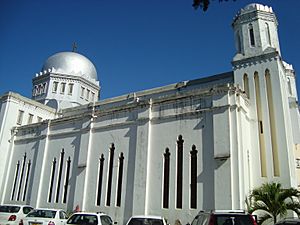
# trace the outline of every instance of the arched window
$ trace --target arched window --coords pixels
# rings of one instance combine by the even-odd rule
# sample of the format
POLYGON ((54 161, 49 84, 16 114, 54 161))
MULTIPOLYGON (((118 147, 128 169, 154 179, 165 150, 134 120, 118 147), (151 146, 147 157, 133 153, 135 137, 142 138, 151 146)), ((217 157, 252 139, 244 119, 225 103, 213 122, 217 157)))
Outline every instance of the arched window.
POLYGON ((271 40, 270 33, 269 24, 267 23, 265 23, 265 30, 266 36, 267 44, 271 46, 271 40))
POLYGON ((60 193, 61 183, 64 164, 64 158, 65 152, 63 148, 60 154, 60 159, 59 163, 58 176, 57 184, 56 195, 55 202, 58 203, 59 201, 60 193))
POLYGON ((52 163, 51 173, 50 184, 49 189, 48 200, 49 204, 52 200, 52 195, 54 183, 55 176, 56 164, 56 159, 54 156, 54 159, 52 163))
POLYGON ((123 171, 124 161, 124 155, 122 151, 119 157, 119 166, 118 175, 117 192, 117 199, 116 206, 120 207, 121 206, 121 202, 122 186, 123 171))
POLYGON ((183 145, 184 141, 181 134, 180 136, 179 134, 177 141, 177 178, 176 185, 177 189, 176 202, 176 208, 181 209, 182 209, 182 204, 183 186, 183 145))
POLYGON ((163 153, 164 159, 164 163, 163 180, 163 208, 169 208, 169 192, 170 174, 170 155, 169 148, 166 148, 165 151, 164 155, 163 153))
POLYGON ((66 203, 67 201, 68 188, 69 184, 70 169, 71 167, 71 159, 72 158, 68 157, 66 167, 66 172, 65 179, 64 188, 63 199, 63 203, 66 203))
POLYGON ((114 154, 115 148, 114 143, 112 143, 109 149, 109 166, 108 175, 107 192, 106 205, 109 206, 110 206, 111 202, 111 192, 112 184, 113 170, 113 166, 114 154))
POLYGON ((192 145, 192 149, 190 152, 191 163, 190 172, 191 175, 190 180, 191 180, 190 187, 190 192, 191 190, 190 197, 190 206, 192 209, 196 209, 197 207, 197 153, 196 146, 194 145, 192 145))
POLYGON ((104 160, 104 156, 102 153, 101 156, 99 159, 99 164, 98 179, 97 196, 97 200, 96 205, 99 206, 100 206, 101 200, 102 189, 103 173, 104 162, 105 158, 104 160))
POLYGON ((240 53, 241 53, 242 49, 241 51, 242 47, 241 46, 241 41, 240 32, 238 31, 234 34, 236 35, 236 39, 237 43, 236 44, 237 52, 240 53))
POLYGON ((287 78, 287 82, 288 90, 289 94, 292 95, 292 89, 291 82, 290 78, 287 78))
POLYGON ((243 79, 243 88, 245 92, 245 93, 249 99, 249 82, 248 75, 246 74, 244 74, 243 79))
POLYGON ((255 45, 255 42, 254 31, 252 23, 251 25, 250 23, 248 28, 249 30, 250 45, 252 47, 256 46, 255 45))

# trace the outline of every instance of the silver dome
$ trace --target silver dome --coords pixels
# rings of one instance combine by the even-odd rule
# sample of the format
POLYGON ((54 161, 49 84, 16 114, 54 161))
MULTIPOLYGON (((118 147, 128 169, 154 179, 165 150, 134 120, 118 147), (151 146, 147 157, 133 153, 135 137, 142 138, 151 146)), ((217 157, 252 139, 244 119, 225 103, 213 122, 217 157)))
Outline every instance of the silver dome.
POLYGON ((48 71, 53 69, 54 67, 55 71, 56 71, 60 73, 72 75, 86 77, 97 80, 97 72, 94 65, 93 64, 89 59, 82 55, 74 52, 59 52, 49 57, 44 64, 42 68, 42 71, 48 71))

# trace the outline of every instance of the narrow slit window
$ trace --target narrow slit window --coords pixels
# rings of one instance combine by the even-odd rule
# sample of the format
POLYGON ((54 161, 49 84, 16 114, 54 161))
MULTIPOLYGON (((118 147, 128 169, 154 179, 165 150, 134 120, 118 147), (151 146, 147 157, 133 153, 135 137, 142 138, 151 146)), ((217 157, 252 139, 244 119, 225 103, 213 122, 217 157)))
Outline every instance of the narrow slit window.
POLYGON ((248 98, 249 98, 249 79, 247 74, 244 74, 243 79, 243 81, 244 91, 248 98))
POLYGON ((106 205, 109 206, 110 206, 111 202, 111 192, 112 184, 113 168, 113 161, 115 148, 113 143, 112 142, 110 149, 109 166, 108 176, 107 191, 106 205))
POLYGON ((105 158, 104 160, 104 156, 102 153, 101 156, 99 159, 99 167, 98 180, 97 197, 97 206, 100 206, 101 202, 102 185, 103 177, 103 172, 104 162, 105 158))
POLYGON ((265 27, 266 31, 265 29, 266 36, 267 44, 271 46, 271 39, 269 25, 268 23, 265 23, 265 27))
POLYGON ((177 176, 176 185, 177 189, 176 198, 176 208, 181 209, 182 209, 182 202, 183 184, 183 146, 184 140, 182 139, 182 135, 180 135, 178 136, 177 145, 177 176))
POLYGON ((29 113, 28 117, 28 121, 27 124, 31 124, 33 121, 33 117, 34 115, 29 113))
POLYGON ((195 144, 194 146, 193 144, 192 149, 190 152, 191 162, 191 169, 190 173, 191 175, 190 179, 191 184, 190 189, 191 192, 190 197, 190 206, 192 209, 196 209, 197 207, 197 152, 195 144))
POLYGON ((64 156, 65 153, 63 148, 60 155, 60 163, 58 173, 58 179, 57 183, 56 196, 55 202, 58 203, 59 201, 60 190, 61 182, 63 168, 64 156))
POLYGON ((256 46, 255 45, 255 41, 254 30, 252 24, 249 24, 249 34, 251 48, 252 47, 256 46))
POLYGON ((56 167, 56 159, 55 157, 52 163, 52 168, 50 182, 49 191, 48 200, 49 204, 52 200, 52 195, 54 182, 56 167))
POLYGON ((62 94, 66 93, 65 92, 66 83, 61 83, 60 89, 60 93, 62 94))
POLYGON ((72 95, 73 94, 73 90, 74 84, 73 83, 69 83, 68 86, 68 95, 72 95))
POLYGON ((23 110, 19 110, 17 121, 17 125, 22 125, 23 118, 24 112, 23 110))
POLYGON ((23 201, 25 201, 27 191, 29 178, 30 174, 31 164, 31 160, 29 160, 27 166, 26 176, 24 189, 23 196, 23 201))
POLYGON ((20 167, 20 162, 19 159, 16 165, 15 175, 12 191, 11 200, 14 200, 15 191, 17 183, 19 173, 20 167))
POLYGON ((167 148, 165 149, 164 158, 164 164, 163 181, 163 208, 169 208, 169 195, 170 189, 169 191, 170 175, 170 155, 169 148, 167 148))
POLYGON ((124 160, 124 156, 122 151, 119 157, 119 167, 118 176, 117 193, 117 202, 116 204, 119 208, 121 205, 121 200, 122 186, 123 170, 124 160))
POLYGON ((70 169, 71 163, 71 159, 69 156, 67 161, 66 168, 66 174, 65 179, 64 190, 63 199, 63 203, 66 203, 67 201, 67 196, 69 183, 70 169))
POLYGON ((25 152, 23 159, 22 167, 21 172, 19 186, 17 197, 17 201, 21 200, 20 199, 21 191, 23 182, 23 178, 26 164, 26 160, 27 156, 25 152))
POLYGON ((261 134, 263 134, 263 125, 262 121, 259 121, 260 131, 261 134))
POLYGON ((58 82, 54 81, 53 83, 52 92, 55 93, 57 92, 58 86, 58 82))

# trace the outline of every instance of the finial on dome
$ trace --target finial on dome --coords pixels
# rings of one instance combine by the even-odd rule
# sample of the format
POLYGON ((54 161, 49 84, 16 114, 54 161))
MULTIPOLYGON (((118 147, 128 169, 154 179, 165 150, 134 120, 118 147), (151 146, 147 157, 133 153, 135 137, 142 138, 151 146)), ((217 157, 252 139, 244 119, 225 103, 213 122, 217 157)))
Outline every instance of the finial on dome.
POLYGON ((77 43, 75 42, 73 42, 72 48, 72 52, 76 52, 77 50, 77 43))

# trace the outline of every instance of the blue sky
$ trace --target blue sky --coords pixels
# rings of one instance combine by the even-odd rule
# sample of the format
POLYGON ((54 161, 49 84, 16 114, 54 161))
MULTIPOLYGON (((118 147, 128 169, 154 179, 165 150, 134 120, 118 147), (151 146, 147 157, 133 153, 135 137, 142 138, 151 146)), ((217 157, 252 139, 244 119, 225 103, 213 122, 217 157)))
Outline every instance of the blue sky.
MULTIPOLYGON (((235 52, 233 34, 231 22, 238 10, 253 1, 245 0, 230 1, 221 3, 216 0, 211 4, 207 12, 192 9, 192 0, 174 0, 170 1, 152 0, 129 0, 123 1, 99 0, 0 0, 0 95, 8 91, 13 91, 31 97, 31 81, 35 73, 39 72, 47 58, 57 52, 72 50, 72 42, 76 42, 78 46, 78 52, 89 58, 96 67, 101 85, 101 99, 107 98, 142 90, 161 86, 185 80, 190 80, 231 70, 231 61, 235 52)), ((300 72, 300 23, 300 0, 258 0, 254 2, 272 6, 279 21, 279 34, 282 56, 286 62, 293 64, 295 70, 300 72)), ((300 83, 298 78, 298 88, 300 83)))

